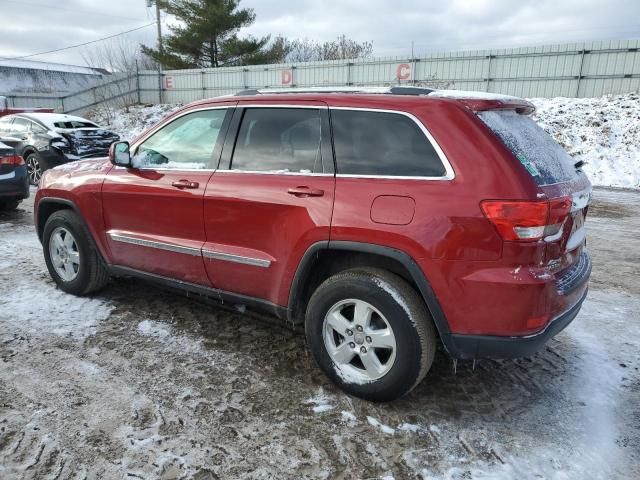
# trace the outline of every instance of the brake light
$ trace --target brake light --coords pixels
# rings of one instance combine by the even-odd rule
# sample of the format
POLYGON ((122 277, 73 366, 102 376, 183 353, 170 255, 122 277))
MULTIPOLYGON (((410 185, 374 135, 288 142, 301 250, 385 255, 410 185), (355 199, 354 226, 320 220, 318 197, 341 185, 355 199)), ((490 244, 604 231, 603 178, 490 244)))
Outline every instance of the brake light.
POLYGON ((21 156, 17 155, 10 155, 12 156, 1 157, 0 160, 0 165, 11 165, 20 166, 25 164, 24 160, 21 156))
POLYGON ((494 225, 503 239, 507 241, 537 241, 548 236, 552 236, 559 233, 565 220, 571 211, 572 201, 568 196, 548 201, 515 201, 483 200, 480 205, 484 214, 494 225))

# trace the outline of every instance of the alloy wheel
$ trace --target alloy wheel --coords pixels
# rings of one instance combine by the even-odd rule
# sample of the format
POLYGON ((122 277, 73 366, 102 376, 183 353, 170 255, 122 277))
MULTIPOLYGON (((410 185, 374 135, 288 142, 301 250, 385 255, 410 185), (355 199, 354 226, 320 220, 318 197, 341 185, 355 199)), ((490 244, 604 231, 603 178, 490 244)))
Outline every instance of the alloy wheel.
POLYGON ((42 173, 41 167, 37 158, 35 154, 32 154, 27 157, 26 163, 27 165, 27 171, 29 178, 30 183, 33 185, 38 185, 39 181, 41 177, 42 173))
POLYGON ((66 229, 62 227, 58 227, 52 232, 49 243, 49 250, 51 261, 56 272, 64 282, 68 282, 72 281, 77 277, 80 266, 80 256, 78 246, 76 241, 72 234, 66 229))
POLYGON ((383 314, 372 305, 365 301, 356 299, 347 299, 339 302, 330 308, 324 320, 323 331, 323 337, 325 348, 345 381, 352 383, 362 383, 374 381, 381 378, 389 372, 393 366, 396 357, 397 345, 395 336, 392 327, 383 314))

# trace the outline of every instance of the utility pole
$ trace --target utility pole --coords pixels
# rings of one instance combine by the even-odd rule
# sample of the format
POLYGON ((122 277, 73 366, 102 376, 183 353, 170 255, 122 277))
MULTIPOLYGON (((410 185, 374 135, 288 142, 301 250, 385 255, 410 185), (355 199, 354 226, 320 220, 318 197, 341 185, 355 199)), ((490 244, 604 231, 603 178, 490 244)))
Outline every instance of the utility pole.
POLYGON ((159 5, 157 0, 147 0, 147 8, 151 8, 153 2, 155 3, 156 15, 157 33, 158 49, 161 55, 164 53, 162 37, 161 26, 161 13, 159 5))

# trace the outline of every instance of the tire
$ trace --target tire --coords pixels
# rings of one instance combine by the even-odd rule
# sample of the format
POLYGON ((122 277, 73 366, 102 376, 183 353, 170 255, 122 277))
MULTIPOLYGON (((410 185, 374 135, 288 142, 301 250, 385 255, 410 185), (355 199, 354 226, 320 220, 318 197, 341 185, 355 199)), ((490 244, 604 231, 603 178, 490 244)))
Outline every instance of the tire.
POLYGON ((25 162, 27 166, 27 171, 30 185, 37 186, 43 171, 42 163, 38 156, 35 152, 31 152, 25 157, 25 162))
POLYGON ((390 401, 405 395, 421 382, 431 366, 436 351, 436 333, 433 322, 421 297, 407 282, 400 277, 385 270, 375 269, 352 269, 334 275, 321 284, 313 294, 308 304, 305 321, 305 331, 307 342, 318 365, 332 381, 345 391, 355 396, 372 401, 390 401))
POLYGON ((106 285, 110 278, 108 271, 103 261, 93 245, 89 233, 80 218, 73 210, 62 210, 53 213, 46 221, 43 234, 43 246, 45 261, 51 276, 60 289, 68 293, 81 296, 98 291, 106 285), (65 258, 68 262, 60 264, 61 257, 65 258), (61 240, 64 245, 64 249, 59 248, 61 240), (59 256, 55 252, 64 250, 59 256))
POLYGON ((8 201, 0 201, 0 211, 11 211, 17 209, 18 205, 22 202, 19 200, 12 200, 8 201))

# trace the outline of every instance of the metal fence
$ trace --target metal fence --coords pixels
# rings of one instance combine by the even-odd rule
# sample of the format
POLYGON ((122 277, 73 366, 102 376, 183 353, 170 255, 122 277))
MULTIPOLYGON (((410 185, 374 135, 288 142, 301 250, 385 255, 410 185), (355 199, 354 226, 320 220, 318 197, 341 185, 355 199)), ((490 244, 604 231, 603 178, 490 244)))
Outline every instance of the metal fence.
POLYGON ((59 111, 77 112, 110 102, 183 103, 254 88, 262 89, 284 87, 413 85, 484 91, 527 97, 592 97, 640 90, 640 39, 505 49, 436 53, 416 58, 388 58, 206 69, 154 71, 142 71, 132 76, 115 77, 102 84, 75 94, 55 99, 45 96, 8 96, 14 106, 49 106, 53 102, 59 111))

